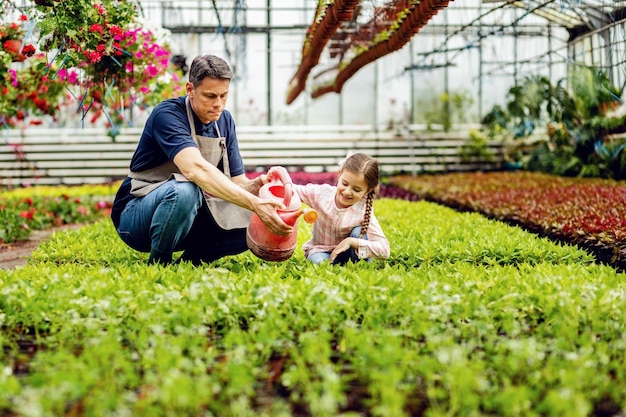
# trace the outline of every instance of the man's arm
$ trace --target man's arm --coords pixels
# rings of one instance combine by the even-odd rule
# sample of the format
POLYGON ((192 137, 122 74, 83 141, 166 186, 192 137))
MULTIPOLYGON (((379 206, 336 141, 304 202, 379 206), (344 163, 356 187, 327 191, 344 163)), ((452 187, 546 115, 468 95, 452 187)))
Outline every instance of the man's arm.
POLYGON ((244 174, 230 178, 233 182, 241 187, 247 191, 253 194, 258 196, 261 187, 268 182, 267 174, 262 174, 253 179, 250 179, 244 174))
MULTIPOLYGON (((274 233, 278 235, 285 235, 292 232, 293 228, 285 223, 276 213, 276 209, 285 208, 281 203, 266 199, 261 199, 229 179, 218 169, 203 158, 196 147, 187 147, 180 151, 174 158, 174 162, 185 177, 199 186, 208 193, 255 212, 263 223, 274 233)), ((262 180, 247 180, 260 184, 262 180)), ((237 181, 244 182, 238 175, 237 181)))

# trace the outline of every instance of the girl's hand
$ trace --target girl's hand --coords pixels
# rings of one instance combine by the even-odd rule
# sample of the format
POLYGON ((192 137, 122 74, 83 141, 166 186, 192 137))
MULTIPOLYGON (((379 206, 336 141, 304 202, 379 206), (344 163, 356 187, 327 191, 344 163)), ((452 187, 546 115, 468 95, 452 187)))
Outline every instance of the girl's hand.
POLYGON ((281 166, 272 166, 268 171, 266 177, 267 182, 271 180, 274 173, 284 168, 281 166))
POLYGON ((269 181, 269 174, 261 174, 257 177, 260 182, 259 187, 259 188, 268 183, 269 181))
POLYGON ((272 176, 277 170, 281 168, 282 167, 275 166, 270 168, 266 174, 260 174, 256 179, 258 188, 260 188, 264 185, 271 181, 272 176))
POLYGON ((332 263, 338 255, 352 248, 358 251, 358 238, 348 237, 341 241, 333 250, 330 255, 330 262, 332 263))

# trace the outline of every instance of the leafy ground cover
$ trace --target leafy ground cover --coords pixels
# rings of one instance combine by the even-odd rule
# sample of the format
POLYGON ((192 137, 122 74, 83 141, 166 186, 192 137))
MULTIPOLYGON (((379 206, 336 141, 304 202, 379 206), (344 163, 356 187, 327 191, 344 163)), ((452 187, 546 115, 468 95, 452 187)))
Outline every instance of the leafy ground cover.
POLYGON ((598 258, 623 270, 626 266, 626 182, 602 179, 563 177, 528 171, 469 173, 452 173, 444 175, 398 176, 390 179, 390 184, 403 188, 417 194, 421 198, 440 203, 461 210, 475 211, 492 218, 520 225, 529 230, 556 239, 581 246, 592 251, 598 258))
MULTIPOLYGON (((246 253, 197 268, 184 263, 167 267, 146 265, 146 256, 121 245, 109 221, 100 221, 77 229, 56 233, 38 248, 26 267, 0 272, 0 415, 15 416, 444 416, 618 416, 626 411, 626 337, 626 283, 623 275, 607 265, 598 265, 586 251, 546 239, 475 213, 463 213, 426 201, 414 202, 383 198, 375 201, 375 211, 393 245, 391 259, 343 267, 309 264, 299 250, 285 263, 267 263, 246 253)), ((298 245, 309 237, 310 225, 298 223, 298 245)))
MULTIPOLYGON (((19 188, 4 191, 0 190, 0 246, 28 240, 34 231, 71 224, 92 222, 109 216, 113 198, 119 183, 102 185, 64 186, 39 186, 19 188)), ((336 184, 336 173, 316 173, 294 172, 292 180, 297 183, 321 183, 336 184)), ((380 194, 382 197, 403 199, 415 201, 418 197, 402 188, 388 185, 382 185, 380 194)), ((251 178, 259 173, 250 173, 251 178)))
POLYGON ((109 215, 114 191, 111 185, 89 185, 87 186, 41 186, 20 188, 9 191, 0 192, 0 246, 27 240, 34 231, 71 224, 91 222, 109 215))

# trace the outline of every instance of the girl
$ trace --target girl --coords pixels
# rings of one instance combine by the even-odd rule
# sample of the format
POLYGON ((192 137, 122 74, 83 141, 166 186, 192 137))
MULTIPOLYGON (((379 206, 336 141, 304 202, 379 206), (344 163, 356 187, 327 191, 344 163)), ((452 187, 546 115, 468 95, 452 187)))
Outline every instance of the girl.
POLYGON ((350 261, 355 262, 362 258, 368 260, 372 258, 387 259, 390 253, 389 243, 380 226, 373 212, 373 200, 379 188, 379 173, 378 164, 376 160, 362 153, 348 153, 347 157, 340 163, 339 176, 336 186, 321 184, 293 185, 293 190, 297 192, 303 202, 318 212, 318 220, 312 225, 312 238, 302 246, 308 260, 315 263, 329 261, 335 264, 344 264, 350 261))

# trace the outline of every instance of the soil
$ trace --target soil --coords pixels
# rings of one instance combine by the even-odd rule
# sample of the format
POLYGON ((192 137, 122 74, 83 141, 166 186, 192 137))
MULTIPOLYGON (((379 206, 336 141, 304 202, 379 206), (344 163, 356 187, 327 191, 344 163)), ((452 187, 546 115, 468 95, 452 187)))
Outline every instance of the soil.
POLYGON ((24 241, 6 244, 0 244, 0 269, 3 270, 12 269, 26 264, 32 253, 39 245, 43 241, 54 232, 70 228, 77 228, 83 225, 64 225, 64 226, 52 228, 44 230, 34 230, 28 240, 24 241))

